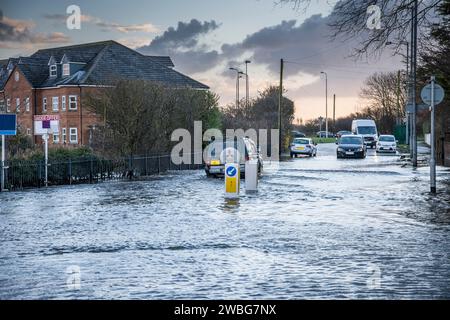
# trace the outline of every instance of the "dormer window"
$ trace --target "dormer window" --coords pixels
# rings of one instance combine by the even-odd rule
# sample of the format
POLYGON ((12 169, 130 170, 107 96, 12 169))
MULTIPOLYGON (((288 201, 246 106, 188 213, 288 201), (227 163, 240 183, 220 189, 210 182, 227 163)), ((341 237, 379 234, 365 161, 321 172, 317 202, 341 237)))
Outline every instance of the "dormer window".
POLYGON ((50 77, 56 77, 57 75, 57 68, 56 64, 54 65, 50 65, 50 77))
POLYGON ((65 76, 69 76, 70 74, 70 64, 68 63, 66 63, 62 65, 62 75, 65 76))

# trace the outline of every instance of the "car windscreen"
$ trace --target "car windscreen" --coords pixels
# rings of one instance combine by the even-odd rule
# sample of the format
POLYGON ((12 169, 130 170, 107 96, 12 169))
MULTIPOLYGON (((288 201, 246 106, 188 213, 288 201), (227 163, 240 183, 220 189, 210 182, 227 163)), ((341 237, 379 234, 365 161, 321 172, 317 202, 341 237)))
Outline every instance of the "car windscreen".
POLYGON ((359 137, 358 137, 345 136, 340 139, 340 144, 350 144, 361 145, 362 143, 362 139, 359 137))
POLYGON ((391 136, 380 136, 379 141, 390 142, 395 142, 395 137, 391 136))
POLYGON ((373 126, 359 126, 358 129, 358 134, 376 134, 376 128, 373 126))
POLYGON ((296 144, 309 144, 309 140, 307 139, 294 139, 293 143, 296 144))

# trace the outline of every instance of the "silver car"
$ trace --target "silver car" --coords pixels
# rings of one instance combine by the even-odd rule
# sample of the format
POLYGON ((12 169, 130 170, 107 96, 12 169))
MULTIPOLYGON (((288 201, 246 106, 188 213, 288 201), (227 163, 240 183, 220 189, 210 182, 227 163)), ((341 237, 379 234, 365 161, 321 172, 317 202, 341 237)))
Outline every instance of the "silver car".
POLYGON ((239 138, 234 140, 218 141, 211 142, 205 149, 205 171, 208 176, 223 176, 224 174, 225 163, 229 161, 228 156, 229 158, 231 152, 232 162, 239 163, 240 167, 241 176, 245 177, 245 165, 246 161, 257 161, 258 167, 258 174, 262 174, 263 164, 263 160, 254 141, 249 138, 239 138))
POLYGON ((316 156, 317 154, 317 148, 315 143, 313 143, 312 139, 308 138, 295 138, 291 144, 290 147, 290 156, 292 157, 296 157, 299 155, 307 155, 311 157, 316 156))

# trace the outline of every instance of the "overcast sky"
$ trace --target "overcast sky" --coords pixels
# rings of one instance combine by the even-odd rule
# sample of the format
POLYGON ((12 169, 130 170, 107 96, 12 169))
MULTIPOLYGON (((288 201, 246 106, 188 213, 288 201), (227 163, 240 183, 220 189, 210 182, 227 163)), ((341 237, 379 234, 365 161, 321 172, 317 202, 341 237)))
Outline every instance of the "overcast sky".
MULTIPOLYGON (((270 84, 278 84, 279 60, 283 57, 287 62, 285 68, 285 86, 288 91, 287 96, 295 101, 297 118, 308 119, 325 115, 325 80, 320 74, 322 70, 328 73, 329 113, 331 117, 332 95, 336 93, 336 115, 340 116, 353 112, 364 103, 357 97, 364 78, 376 71, 389 71, 403 68, 398 57, 385 54, 382 59, 375 61, 356 61, 347 57, 358 44, 357 40, 330 42, 327 21, 335 0, 313 0, 308 10, 294 11, 292 7, 275 5, 275 0, 169 0, 162 1, 72 0, 41 0, 37 1, 13 0, 2 0, 1 7, 3 18, 0 24, 0 58, 30 54, 41 48, 112 39, 116 40, 145 54, 171 55, 177 69, 210 86, 212 90, 221 96, 221 106, 233 102, 235 95, 235 80, 233 73, 227 69, 231 66, 244 68, 243 61, 249 59, 250 92, 252 96, 270 84), (66 25, 66 8, 73 4, 79 5, 83 16, 81 30, 67 30, 66 25)), ((245 93, 244 81, 240 92, 245 93)))

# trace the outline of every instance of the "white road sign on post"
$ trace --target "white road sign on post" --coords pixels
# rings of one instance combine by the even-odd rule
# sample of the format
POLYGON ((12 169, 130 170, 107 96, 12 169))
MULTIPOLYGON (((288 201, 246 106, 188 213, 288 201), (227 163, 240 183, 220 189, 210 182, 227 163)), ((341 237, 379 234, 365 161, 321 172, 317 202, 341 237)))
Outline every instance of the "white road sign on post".
POLYGON ((59 119, 60 119, 59 115, 34 115, 34 123, 35 135, 41 135, 44 141, 45 165, 45 186, 48 186, 48 141, 51 134, 59 134, 59 119))
POLYGON ((430 189, 431 193, 436 193, 436 169, 435 146, 435 109, 436 105, 440 104, 444 99, 445 93, 443 89, 440 85, 435 83, 435 76, 432 76, 430 84, 426 85, 421 92, 421 97, 424 103, 430 106, 431 116, 431 137, 430 142, 431 146, 430 167, 430 189))

